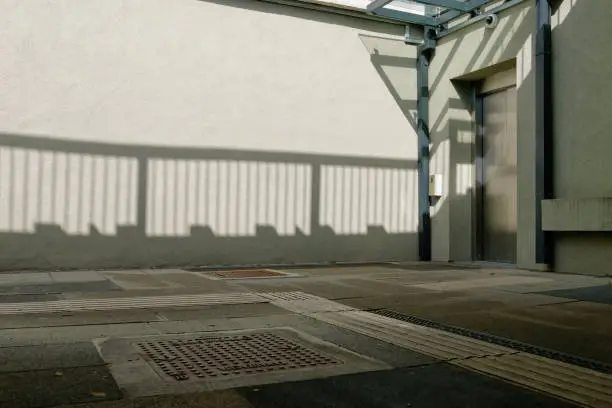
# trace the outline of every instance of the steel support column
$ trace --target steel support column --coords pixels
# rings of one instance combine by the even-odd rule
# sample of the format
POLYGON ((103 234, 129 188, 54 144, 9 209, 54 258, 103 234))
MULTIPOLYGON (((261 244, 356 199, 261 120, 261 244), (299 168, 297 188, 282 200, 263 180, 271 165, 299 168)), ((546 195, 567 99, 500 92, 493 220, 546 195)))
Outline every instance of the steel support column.
POLYGON ((425 27, 424 36, 424 43, 418 48, 417 67, 417 87, 418 91, 417 102, 417 107, 418 125, 417 129, 418 139, 418 190, 419 238, 419 259, 422 261, 431 261, 431 230, 430 207, 429 185, 430 171, 430 146, 429 123, 429 65, 435 49, 435 30, 431 27, 425 27))
POLYGON ((554 260, 553 247, 550 234, 542 230, 542 200, 553 198, 553 157, 552 146, 553 142, 552 121, 552 61, 551 57, 552 45, 551 20, 551 8, 548 0, 536 0, 536 7, 537 25, 535 55, 536 112, 535 159, 536 170, 535 179, 535 206, 536 222, 535 229, 536 263, 548 265, 552 265, 554 260))

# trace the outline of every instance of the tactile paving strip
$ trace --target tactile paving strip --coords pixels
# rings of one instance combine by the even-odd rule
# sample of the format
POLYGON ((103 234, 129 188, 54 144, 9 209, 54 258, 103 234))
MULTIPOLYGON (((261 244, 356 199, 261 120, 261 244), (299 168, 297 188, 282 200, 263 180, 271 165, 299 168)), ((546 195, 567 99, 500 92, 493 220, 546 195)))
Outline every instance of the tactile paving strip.
POLYGON ((342 361, 290 339, 271 333, 259 333, 219 336, 208 336, 139 342, 134 344, 145 356, 151 366, 165 378, 180 381, 238 377, 265 373, 339 365, 342 361))
POLYGON ((48 313, 75 312, 119 310, 146 309, 159 309, 167 307, 181 307, 260 303, 265 302, 264 298, 254 293, 222 293, 218 294, 177 295, 165 296, 91 299, 76 299, 40 302, 33 302, 0 304, 0 315, 14 315, 48 313))

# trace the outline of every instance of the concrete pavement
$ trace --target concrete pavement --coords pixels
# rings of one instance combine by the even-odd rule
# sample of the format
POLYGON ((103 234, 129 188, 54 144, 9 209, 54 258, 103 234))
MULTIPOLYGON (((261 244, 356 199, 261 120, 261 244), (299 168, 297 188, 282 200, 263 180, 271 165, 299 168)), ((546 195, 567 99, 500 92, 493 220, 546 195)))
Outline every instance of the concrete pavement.
MULTIPOLYGON (((537 365, 550 364, 558 373, 537 386, 498 371, 499 367, 510 367, 517 351, 457 337, 449 343, 447 334, 429 328, 424 338, 419 327, 366 313, 360 310, 384 309, 505 337, 612 364, 610 279, 502 269, 498 270, 430 264, 388 264, 357 267, 291 269, 288 276, 223 279, 212 271, 176 270, 21 272, 0 274, 0 407, 50 407, 72 403, 107 404, 114 407, 151 406, 186 406, 200 400, 200 406, 272 407, 293 406, 563 406, 561 401, 605 407, 611 393, 597 386, 586 399, 580 386, 590 383, 607 386, 608 374, 539 360, 537 365), (336 367, 315 365, 285 369, 281 374, 272 369, 289 357, 259 352, 244 358, 259 361, 268 373, 247 373, 236 369, 234 378, 221 382, 212 377, 202 380, 170 381, 158 367, 131 346, 137 342, 154 340, 191 347, 194 337, 212 351, 218 344, 239 344, 246 336, 268 330, 283 350, 288 340, 307 355, 328 355, 342 362, 336 367), (572 382, 577 388, 568 394, 557 389, 573 375, 585 381, 572 382), (443 350, 423 347, 437 338, 443 350), (470 367, 475 358, 487 363, 470 367)), ((217 364, 211 373, 225 373, 224 359, 251 352, 224 346, 212 355, 192 356, 204 364, 217 364)), ((194 362, 186 355, 180 355, 189 364, 194 362)))

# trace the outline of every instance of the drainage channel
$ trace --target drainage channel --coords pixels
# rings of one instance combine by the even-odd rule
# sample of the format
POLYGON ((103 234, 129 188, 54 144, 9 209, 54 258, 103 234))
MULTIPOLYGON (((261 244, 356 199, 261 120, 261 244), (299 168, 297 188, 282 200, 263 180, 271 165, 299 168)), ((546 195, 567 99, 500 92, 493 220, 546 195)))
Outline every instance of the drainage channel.
POLYGON ((468 329, 450 325, 414 316, 405 314, 392 310, 391 309, 368 309, 367 312, 394 319, 418 325, 433 328, 468 337, 493 344, 509 348, 539 356, 589 369, 603 373, 612 374, 612 365, 602 362, 581 357, 538 346, 517 341, 493 335, 468 329))

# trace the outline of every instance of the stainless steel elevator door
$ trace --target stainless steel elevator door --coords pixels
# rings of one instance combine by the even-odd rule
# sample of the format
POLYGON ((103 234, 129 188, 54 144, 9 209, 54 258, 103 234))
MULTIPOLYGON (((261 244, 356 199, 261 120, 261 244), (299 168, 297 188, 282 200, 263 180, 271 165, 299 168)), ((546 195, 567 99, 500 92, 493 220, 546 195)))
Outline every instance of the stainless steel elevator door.
POLYGON ((482 156, 483 160, 482 177, 483 182, 481 218, 482 226, 482 254, 485 261, 509 263, 516 263, 517 201, 517 125, 516 88, 512 87, 495 93, 483 96, 483 119, 482 156))

